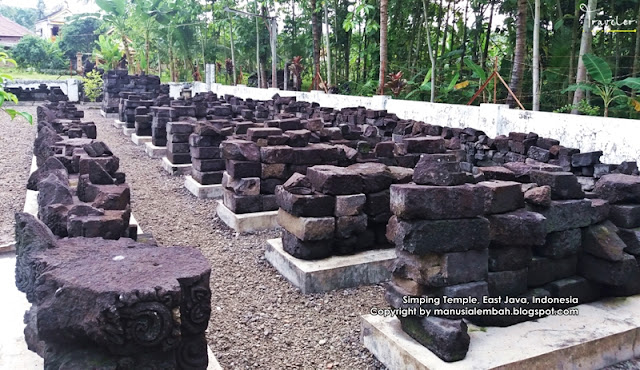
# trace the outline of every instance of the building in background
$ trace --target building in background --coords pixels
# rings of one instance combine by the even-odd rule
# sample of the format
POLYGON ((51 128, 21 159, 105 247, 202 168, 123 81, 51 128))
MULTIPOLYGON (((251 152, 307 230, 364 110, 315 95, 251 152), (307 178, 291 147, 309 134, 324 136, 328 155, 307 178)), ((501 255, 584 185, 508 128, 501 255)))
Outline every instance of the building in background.
POLYGON ((59 34, 62 27, 66 22, 67 18, 74 14, 69 8, 67 1, 59 5, 50 13, 43 18, 37 21, 35 25, 36 31, 36 35, 46 40, 55 41, 59 34))
POLYGON ((25 36, 29 35, 33 35, 33 32, 24 27, 17 23, 1 15, 0 16, 0 46, 4 49, 10 48, 18 44, 21 39, 25 36))

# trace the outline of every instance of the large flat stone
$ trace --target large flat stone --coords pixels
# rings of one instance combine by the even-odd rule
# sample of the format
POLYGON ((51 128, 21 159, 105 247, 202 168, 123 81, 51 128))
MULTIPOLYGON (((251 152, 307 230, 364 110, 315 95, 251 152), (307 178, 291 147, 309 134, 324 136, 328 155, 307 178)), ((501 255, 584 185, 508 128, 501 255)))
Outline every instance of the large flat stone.
POLYGON ((431 352, 404 333, 397 318, 367 315, 361 317, 362 329, 362 340, 365 347, 389 369, 441 369, 445 370, 464 369, 597 369, 634 358, 640 351, 640 343, 637 339, 640 334, 640 316, 636 315, 640 307, 640 295, 623 299, 612 299, 577 306, 580 316, 551 316, 503 328, 493 327, 480 328, 469 324, 469 332, 471 343, 466 358, 458 362, 446 363, 431 352))
POLYGON ((192 176, 186 174, 184 186, 195 196, 200 199, 221 198, 223 195, 223 188, 221 184, 211 185, 203 185, 194 180, 192 176))
POLYGON ((377 284, 389 280, 391 275, 389 268, 391 264, 396 258, 395 249, 371 250, 348 256, 334 256, 323 260, 309 261, 296 258, 285 252, 282 246, 282 239, 272 239, 267 241, 265 257, 275 269, 304 294, 325 292, 340 289, 350 288, 365 285, 377 284))
POLYGON ((278 211, 271 211, 242 214, 236 214, 224 205, 222 200, 219 200, 216 212, 219 218, 228 226, 237 232, 242 233, 274 229, 278 227, 277 218, 278 211))

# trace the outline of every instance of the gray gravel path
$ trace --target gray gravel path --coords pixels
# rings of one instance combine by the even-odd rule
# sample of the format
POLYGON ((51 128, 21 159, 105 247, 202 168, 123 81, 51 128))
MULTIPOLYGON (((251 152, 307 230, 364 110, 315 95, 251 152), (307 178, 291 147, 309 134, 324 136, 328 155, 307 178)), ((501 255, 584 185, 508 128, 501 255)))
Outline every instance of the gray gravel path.
POLYGON ((208 336, 209 344, 223 368, 317 368, 374 369, 383 367, 361 344, 359 316, 368 312, 372 306, 385 306, 382 287, 376 286, 345 290, 321 295, 302 295, 277 273, 263 257, 266 240, 280 236, 279 232, 273 231, 238 236, 215 216, 215 200, 197 200, 183 187, 183 177, 172 177, 164 173, 159 159, 151 159, 144 152, 143 146, 136 146, 111 124, 113 120, 100 117, 97 110, 86 110, 86 120, 93 120, 98 125, 98 138, 106 142, 121 160, 121 170, 125 172, 132 191, 132 210, 143 230, 150 233, 163 245, 189 245, 199 247, 212 264, 212 315, 208 336))

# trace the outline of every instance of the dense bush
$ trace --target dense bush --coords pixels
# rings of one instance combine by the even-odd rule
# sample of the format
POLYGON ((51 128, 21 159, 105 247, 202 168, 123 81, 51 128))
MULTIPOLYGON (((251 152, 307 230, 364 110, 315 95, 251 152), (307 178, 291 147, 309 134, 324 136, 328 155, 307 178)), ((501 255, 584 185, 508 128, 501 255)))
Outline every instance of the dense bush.
POLYGON ((75 59, 78 52, 83 53, 91 53, 98 38, 96 31, 101 27, 102 23, 101 19, 86 15, 77 15, 72 17, 68 23, 64 25, 61 31, 61 36, 58 42, 59 48, 67 59, 75 59))
POLYGON ((57 44, 48 41, 35 36, 26 36, 11 50, 11 54, 21 67, 31 67, 38 70, 47 69, 63 69, 68 66, 68 62, 64 57, 57 44))

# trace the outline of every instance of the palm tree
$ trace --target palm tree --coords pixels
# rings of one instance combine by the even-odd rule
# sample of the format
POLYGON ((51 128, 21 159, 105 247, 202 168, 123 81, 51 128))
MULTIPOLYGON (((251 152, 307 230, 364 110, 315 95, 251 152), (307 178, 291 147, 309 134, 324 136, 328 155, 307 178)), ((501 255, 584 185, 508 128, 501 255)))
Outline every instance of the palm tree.
POLYGON ((380 60, 379 83, 379 91, 380 95, 384 95, 385 79, 386 68, 388 59, 387 52, 388 21, 388 0, 381 0, 380 3, 380 60))
MULTIPOLYGON (((524 62, 526 50, 526 35, 527 13, 527 8, 528 4, 527 0, 518 0, 518 4, 516 22, 516 40, 511 78, 509 87, 516 95, 520 89, 524 71, 524 62)), ((509 95, 506 102, 510 106, 515 105, 515 100, 513 96, 509 95)))
POLYGON ((314 70, 313 85, 313 89, 318 89, 318 84, 319 82, 317 78, 320 73, 320 39, 322 31, 319 25, 317 13, 317 0, 310 0, 311 10, 312 31, 313 43, 313 48, 314 70))
POLYGON ((131 55, 128 42, 127 33, 128 28, 126 22, 128 17, 127 6, 127 0, 96 0, 96 4, 107 13, 102 16, 105 23, 112 25, 113 29, 121 39, 129 67, 133 65, 133 61, 131 55))
MULTIPOLYGON (((585 17, 583 25, 583 32, 580 45, 580 52, 576 74, 576 84, 582 84, 586 82, 587 76, 587 71, 582 57, 590 51, 592 37, 591 30, 591 21, 593 18, 593 14, 597 6, 597 0, 588 0, 588 10, 585 14, 585 17)), ((580 101, 584 99, 585 94, 585 90, 580 88, 575 91, 573 101, 573 105, 576 106, 580 101)), ((573 109, 571 113, 575 115, 579 113, 577 109, 573 109)))

